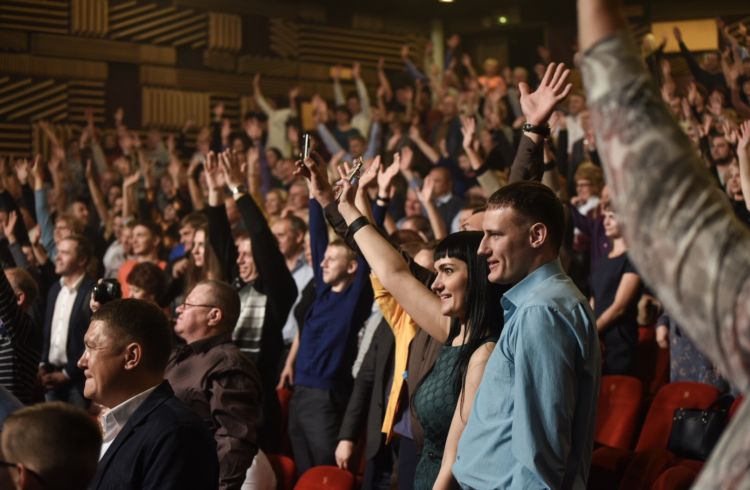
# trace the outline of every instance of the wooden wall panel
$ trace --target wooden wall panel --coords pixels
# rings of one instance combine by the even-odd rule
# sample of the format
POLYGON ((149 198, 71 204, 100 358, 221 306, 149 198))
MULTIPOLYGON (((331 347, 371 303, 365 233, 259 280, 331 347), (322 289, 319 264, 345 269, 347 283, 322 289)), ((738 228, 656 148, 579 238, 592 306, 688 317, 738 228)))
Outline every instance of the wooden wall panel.
POLYGON ((108 0, 71 0, 70 32, 77 35, 97 37, 105 36, 108 32, 108 13, 109 7, 108 0))
POLYGON ((69 2, 65 0, 1 0, 0 5, 0 29, 11 29, 25 31, 67 34, 69 30, 69 2))
POLYGON ((95 123, 100 125, 105 123, 105 82, 97 81, 73 80, 68 83, 68 100, 70 121, 82 125, 86 123, 85 114, 87 109, 92 110, 95 123))
POLYGON ((29 37, 26 32, 18 31, 13 31, 4 29, 0 29, 0 48, 4 51, 20 51, 24 52, 28 50, 29 44, 29 37))
POLYGON ((207 43, 207 14, 190 9, 182 9, 172 6, 165 6, 152 2, 137 2, 133 0, 127 1, 115 1, 110 4, 109 13, 109 20, 110 38, 117 40, 123 40, 161 45, 184 46, 195 48, 205 47, 207 43))
POLYGON ((0 154, 9 155, 13 157, 29 157, 32 153, 31 125, 27 123, 0 123, 0 154))
POLYGON ((240 16, 236 15, 210 12, 208 15, 208 45, 209 49, 237 52, 241 50, 243 37, 242 30, 242 20, 240 16))
POLYGON ((194 92, 148 87, 144 87, 142 91, 142 127, 156 126, 162 128, 181 128, 186 120, 191 119, 198 125, 207 125, 210 121, 210 97, 208 93, 194 92))
POLYGON ((74 78, 90 80, 105 80, 107 76, 107 67, 106 63, 79 60, 56 58, 18 54, 0 53, 0 73, 12 73, 22 75, 30 75, 65 78, 74 78))
POLYGON ((67 83, 57 81, 53 79, 39 79, 25 78, 17 79, 8 77, 0 86, 0 118, 8 122, 26 122, 33 119, 45 119, 55 121, 65 120, 68 116, 67 83))
POLYGON ((299 76, 299 65, 296 61, 288 60, 283 60, 267 57, 249 55, 239 56, 238 63, 238 73, 252 75, 256 73, 261 73, 264 75, 279 77, 293 78, 299 76))
POLYGON ((32 38, 32 51, 36 54, 41 54, 50 56, 69 57, 101 61, 131 63, 137 64, 142 63, 174 65, 176 61, 176 50, 172 47, 152 46, 127 42, 120 42, 103 39, 89 39, 81 37, 40 34, 34 34, 32 38))

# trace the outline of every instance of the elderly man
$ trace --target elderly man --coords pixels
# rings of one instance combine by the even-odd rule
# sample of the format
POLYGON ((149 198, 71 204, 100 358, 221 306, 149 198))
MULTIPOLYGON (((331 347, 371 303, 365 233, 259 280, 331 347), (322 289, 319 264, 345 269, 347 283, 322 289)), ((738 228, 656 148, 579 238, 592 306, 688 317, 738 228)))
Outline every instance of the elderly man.
POLYGON ((175 391, 176 396, 195 411, 212 431, 216 442, 220 464, 219 485, 221 489, 239 489, 258 450, 256 433, 261 411, 261 384, 259 375, 253 363, 243 355, 232 341, 232 332, 239 316, 240 304, 238 293, 228 284, 216 281, 206 281, 198 284, 190 292, 182 305, 177 308, 178 315, 174 331, 188 344, 174 352, 168 363, 165 376, 175 391))
POLYGON ((94 314, 84 339, 85 350, 78 363, 85 375, 84 396, 107 408, 102 417, 104 439, 98 468, 90 489, 129 488, 152 489, 171 488, 216 489, 218 485, 218 463, 215 444, 208 429, 200 418, 175 396, 169 383, 164 381, 164 373, 169 357, 172 343, 168 320, 159 307, 143 300, 125 299, 105 303, 94 314))
POLYGON ((86 488, 97 469, 97 461, 102 441, 102 436, 95 422, 83 411, 61 402, 52 402, 19 409, 6 419, 2 434, 2 456, 13 486, 0 475, 0 487, 32 490, 39 489, 59 490, 74 488, 79 489, 86 488))

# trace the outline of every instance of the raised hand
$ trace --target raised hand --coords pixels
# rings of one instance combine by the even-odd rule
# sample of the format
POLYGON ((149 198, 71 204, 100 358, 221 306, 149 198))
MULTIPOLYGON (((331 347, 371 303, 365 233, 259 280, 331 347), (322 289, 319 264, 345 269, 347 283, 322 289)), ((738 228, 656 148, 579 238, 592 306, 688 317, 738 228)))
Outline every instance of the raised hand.
POLYGON ((44 170, 42 166, 41 159, 41 155, 37 154, 34 159, 31 169, 34 180, 34 185, 35 189, 40 189, 43 187, 44 177, 44 170))
POLYGON ((292 100, 296 99, 300 94, 301 92, 301 87, 299 86, 294 86, 289 90, 288 95, 289 99, 292 100))
POLYGON ((16 241, 14 231, 15 226, 17 222, 18 216, 17 212, 14 209, 7 214, 7 220, 3 224, 3 228, 4 234, 10 243, 14 243, 16 241))
POLYGON ((571 71, 565 68, 563 62, 558 65, 554 63, 550 63, 537 90, 532 93, 527 83, 519 83, 520 99, 521 108, 527 122, 534 125, 542 125, 546 124, 556 105, 566 97, 572 89, 572 83, 566 83, 571 71))
POLYGON ((738 152, 742 150, 746 152, 750 152, 750 120, 745 120, 739 127, 737 131, 737 148, 738 152))
POLYGON ((414 153, 410 146, 404 146, 400 152, 400 170, 404 172, 410 172, 412 166, 414 153))
POLYGON ((125 188, 129 188, 137 184, 141 178, 141 172, 139 169, 123 179, 123 185, 125 188))
POLYGON ((410 48, 408 44, 403 44, 400 49, 400 54, 402 59, 404 60, 408 60, 409 58, 410 52, 410 48))
POLYGON ((355 205, 355 200, 357 188, 357 184, 351 184, 347 178, 346 169, 340 165, 337 169, 340 176, 340 192, 338 200, 338 208, 343 217, 348 220, 355 216, 360 214, 355 205))
POLYGON ((93 166, 93 163, 91 159, 87 159, 86 163, 85 172, 85 176, 87 180, 93 180, 95 177, 93 166))
POLYGON ((312 152, 310 157, 303 161, 299 159, 296 163, 295 175, 303 177, 308 181, 310 188, 310 195, 314 198, 324 207, 334 201, 334 196, 332 187, 329 181, 325 164, 316 152, 312 152))
POLYGON ((214 117, 216 121, 220 121, 222 117, 225 110, 225 107, 223 102, 219 102, 214 106, 213 111, 214 117))
POLYGON ((387 167, 380 169, 377 179, 378 185, 378 195, 384 197, 389 196, 390 194, 391 184, 396 175, 400 172, 400 168, 401 158, 399 153, 394 154, 393 162, 387 167))
POLYGON ((463 148, 471 148, 472 140, 473 142, 476 127, 476 123, 473 117, 469 116, 461 116, 461 129, 463 136, 463 148))
POLYGON ((422 187, 419 192, 418 196, 420 200, 423 204, 427 204, 433 201, 434 195, 434 180, 428 176, 424 180, 422 187))
POLYGON ((352 75, 353 79, 357 80, 361 78, 361 67, 359 62, 355 62, 352 66, 352 75))
POLYGON ((220 178, 221 172, 218 161, 217 155, 213 151, 209 151, 206 157, 206 161, 204 165, 206 180, 209 190, 218 190, 221 186, 220 178))
POLYGON ((219 154, 220 168, 228 185, 235 188, 241 186, 247 179, 243 166, 238 154, 235 152, 230 150, 226 150, 219 154))
POLYGON ((674 26, 673 29, 673 34, 677 42, 680 43, 683 41, 682 34, 680 28, 676 26, 674 26))
POLYGON ((255 90, 258 91, 260 88, 261 75, 260 73, 256 73, 253 78, 253 79, 252 83, 255 90))
POLYGON ((376 156, 372 161, 365 171, 361 173, 359 180, 359 185, 360 189, 364 189, 377 180, 381 167, 381 160, 380 156, 376 156))
POLYGON ((341 72, 342 68, 340 65, 336 65, 332 68, 331 73, 331 75, 334 81, 339 81, 341 77, 341 72))
POLYGON ((410 139, 417 141, 421 139, 421 133, 419 127, 416 125, 412 124, 409 128, 409 132, 408 134, 410 139))

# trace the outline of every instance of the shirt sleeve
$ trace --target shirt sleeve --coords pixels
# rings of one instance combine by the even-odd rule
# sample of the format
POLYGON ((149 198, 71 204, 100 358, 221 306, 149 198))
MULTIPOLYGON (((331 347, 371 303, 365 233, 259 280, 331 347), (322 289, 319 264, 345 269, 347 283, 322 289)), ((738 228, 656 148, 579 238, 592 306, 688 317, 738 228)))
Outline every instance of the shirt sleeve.
POLYGON ((416 332, 417 325, 390 293, 382 284, 375 274, 370 274, 371 283, 373 291, 374 298, 382 312, 384 318, 390 327, 396 337, 402 329, 411 328, 416 332))
POLYGON ((51 260, 54 260, 57 254, 56 245, 54 241, 54 225, 51 218, 48 205, 48 201, 47 190, 43 188, 34 191, 36 215, 40 229, 40 239, 41 243, 48 253, 51 260))
POLYGON ((597 138, 597 145, 605 164, 604 168, 613 203, 624 223, 624 237, 629 245, 629 257, 673 318, 737 389, 745 393, 750 387, 750 235, 745 226, 736 219, 721 190, 717 188, 686 135, 677 124, 661 99, 659 91, 645 70, 638 52, 624 32, 598 43, 585 54, 581 67, 597 138))
POLYGON ((256 429, 259 418, 261 397, 259 383, 243 372, 236 370, 222 373, 212 380, 210 406, 211 416, 217 428, 214 435, 216 442, 220 468, 219 489, 239 489, 244 481, 246 473, 258 451, 256 429))
POLYGON ((536 306, 519 309, 514 342, 514 367, 512 449, 516 462, 512 479, 514 488, 561 488, 571 447, 573 424, 576 402, 576 343, 564 320, 553 310, 547 307, 536 306))

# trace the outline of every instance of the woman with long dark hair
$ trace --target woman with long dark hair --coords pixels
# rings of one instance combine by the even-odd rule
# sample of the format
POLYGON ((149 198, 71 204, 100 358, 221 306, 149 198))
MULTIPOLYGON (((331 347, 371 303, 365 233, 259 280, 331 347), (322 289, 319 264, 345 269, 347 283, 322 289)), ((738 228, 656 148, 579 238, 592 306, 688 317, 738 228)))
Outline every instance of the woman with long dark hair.
POLYGON ((450 235, 440 242, 435 252, 435 269, 437 277, 429 289, 412 275, 407 264, 396 250, 362 215, 353 204, 354 192, 346 182, 339 205, 339 210, 349 226, 349 231, 377 278, 418 325, 444 344, 433 369, 422 381, 412 398, 412 405, 424 430, 424 445, 417 468, 414 489, 447 488, 451 485, 451 468, 455 459, 458 440, 468 419, 476 390, 480 383, 486 362, 499 335, 501 323, 500 289, 487 281, 488 270, 486 260, 477 254, 482 235, 478 232, 461 232, 450 235))

